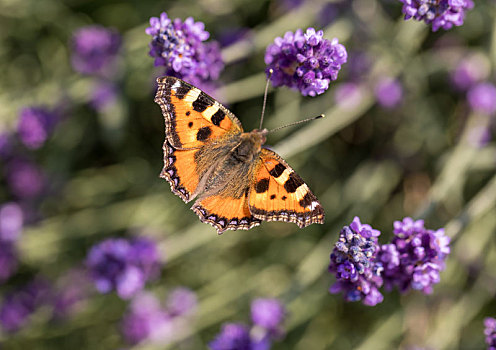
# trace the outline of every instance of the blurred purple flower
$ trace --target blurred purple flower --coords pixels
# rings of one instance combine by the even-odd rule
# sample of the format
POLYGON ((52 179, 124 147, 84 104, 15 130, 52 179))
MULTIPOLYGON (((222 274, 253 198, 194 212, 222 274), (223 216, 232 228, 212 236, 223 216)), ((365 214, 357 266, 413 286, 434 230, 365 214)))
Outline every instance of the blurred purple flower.
POLYGON ((0 205, 0 240, 4 241, 8 241, 12 242, 18 239, 21 233, 23 226, 24 219, 23 218, 23 212, 21 208, 18 204, 13 202, 9 202, 0 205))
POLYGON ((251 305, 251 315, 253 323, 259 326, 268 331, 271 336, 275 337, 279 337, 282 333, 281 325, 286 315, 286 310, 283 304, 279 300, 275 299, 264 299, 260 298, 254 300, 251 305))
POLYGON ((496 319, 491 317, 488 317, 484 319, 484 327, 485 325, 484 333, 486 337, 485 336, 485 341, 487 345, 487 349, 490 350, 496 350, 496 319))
POLYGON ((72 43, 72 65, 75 70, 83 74, 103 74, 107 72, 115 62, 121 46, 121 37, 115 30, 109 29, 102 26, 95 25, 80 28, 73 34, 72 43))
POLYGON ((467 96, 470 107, 474 110, 481 113, 488 115, 492 115, 496 110, 496 88, 493 84, 489 83, 481 83, 472 87, 468 92, 467 96))
POLYGON ((337 86, 335 92, 334 98, 335 102, 340 108, 347 109, 352 109, 359 105, 362 101, 363 95, 361 89, 359 85, 355 83, 350 82, 348 83, 342 83, 337 86))
POLYGON ((314 96, 321 94, 329 88, 330 82, 336 80, 342 64, 347 61, 347 52, 344 46, 338 43, 336 38, 331 41, 323 38, 323 31, 317 31, 313 28, 308 28, 304 34, 300 28, 294 33, 287 31, 283 38, 277 37, 274 42, 267 47, 265 55, 265 62, 267 66, 266 72, 268 76, 270 69, 274 70, 270 78, 274 86, 287 86, 293 89, 297 89, 305 96, 314 96))
POLYGON ((54 128, 58 118, 56 114, 47 110, 45 107, 26 107, 21 110, 17 126, 17 131, 20 139, 25 146, 31 149, 39 149, 45 142, 54 128))
POLYGON ((419 21, 423 21, 428 24, 432 25, 432 29, 434 32, 441 28, 445 30, 451 29, 454 26, 462 26, 465 16, 465 12, 473 8, 474 4, 472 0, 400 0, 403 4, 402 10, 405 15, 405 20, 412 18, 419 21))
POLYGON ((208 344, 211 350, 254 350, 253 345, 250 336, 248 327, 242 324, 238 323, 228 323, 223 325, 221 331, 213 341, 208 344))
POLYGON ((370 55, 365 52, 361 51, 356 51, 349 55, 350 59, 346 67, 350 79, 357 81, 363 79, 363 77, 370 69, 372 62, 370 55))
POLYGON ((12 275, 17 271, 18 263, 17 252, 13 242, 6 241, 0 240, 0 284, 4 282, 12 275))
POLYGON ((5 330, 9 332, 15 332, 22 328, 27 322, 29 317, 36 309, 49 300, 49 288, 46 282, 41 280, 34 280, 26 285, 22 288, 11 293, 4 298, 3 303, 0 309, 0 323, 5 330))
POLYGON ((137 238, 133 240, 119 239, 108 239, 94 246, 89 253, 86 262, 96 286, 97 290, 102 293, 107 293, 114 289, 121 298, 126 299, 130 298, 142 289, 147 281, 157 276, 159 271, 159 258, 157 249, 154 242, 144 238, 137 238))
POLYGON ((45 183, 44 176, 40 168, 34 163, 25 159, 19 158, 18 159, 14 159, 7 163, 6 170, 6 175, 7 183, 13 195, 21 199, 31 199, 41 194, 45 183))
POLYGON ((97 82, 97 83, 92 93, 90 103, 93 108, 98 111, 103 111, 107 107, 114 104, 117 100, 118 91, 116 85, 109 81, 104 80, 97 82))
POLYGON ((439 273, 444 269, 444 261, 450 252, 450 238, 446 236, 443 228, 436 231, 425 229, 423 220, 414 220, 406 216, 402 221, 394 221, 394 232, 395 236, 392 241, 392 244, 382 247, 377 256, 377 261, 382 262, 384 270, 382 276, 386 290, 391 290, 395 285, 402 293, 412 289, 421 290, 427 294, 432 292, 432 286, 440 281, 440 277, 439 273))
POLYGON ((170 292, 167 298, 166 305, 166 309, 169 316, 174 317, 184 315, 192 314, 196 312, 197 304, 197 298, 195 293, 189 289, 182 287, 178 287, 170 292))
POLYGON ((489 76, 490 65, 485 57, 481 55, 474 54, 464 58, 460 61, 455 69, 451 74, 451 79, 454 84, 459 90, 463 91, 467 90, 475 84, 483 80, 489 76))
POLYGON ((329 271, 336 275, 336 283, 328 290, 333 294, 343 292, 345 300, 350 301, 357 301, 362 300, 365 305, 373 306, 383 301, 383 295, 377 290, 382 284, 381 272, 383 268, 381 264, 375 264, 376 255, 379 250, 377 237, 380 235, 380 231, 374 229, 369 225, 361 224, 359 217, 355 217, 350 226, 344 226, 340 233, 339 240, 335 245, 330 257, 329 271))
POLYGON ((154 17, 150 18, 150 26, 146 30, 146 34, 152 36, 150 47, 149 55, 155 58, 154 65, 166 67, 166 75, 172 75, 187 80, 190 82, 194 79, 205 81, 214 80, 218 78, 224 66, 221 55, 219 44, 216 42, 203 42, 209 38, 209 33, 204 30, 204 23, 200 22, 195 22, 193 18, 189 17, 183 22, 178 18, 173 20, 169 19, 166 13, 162 12, 160 18, 154 17))
MULTIPOLYGON (((122 325, 122 329, 123 335, 126 341, 131 344, 137 344, 145 340, 150 339, 154 333, 163 333, 169 328, 170 320, 169 316, 161 308, 160 303, 154 295, 149 293, 141 293, 134 298, 130 306, 130 312, 123 318, 122 325)), ((163 337, 171 336, 171 334, 162 334, 163 337)))
POLYGON ((377 101, 382 107, 389 108, 393 108, 399 105, 401 102, 403 94, 403 89, 401 83, 397 80, 389 77, 385 77, 379 81, 376 85, 374 90, 377 101))

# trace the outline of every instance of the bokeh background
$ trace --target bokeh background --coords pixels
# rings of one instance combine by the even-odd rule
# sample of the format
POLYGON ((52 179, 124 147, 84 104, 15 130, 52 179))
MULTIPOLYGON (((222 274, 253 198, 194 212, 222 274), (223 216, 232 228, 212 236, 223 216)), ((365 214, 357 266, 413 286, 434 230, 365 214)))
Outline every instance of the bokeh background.
POLYGON ((202 349, 213 339, 224 322, 250 322, 250 302, 257 297, 278 297, 288 309, 285 338, 273 344, 273 349, 484 349, 483 318, 496 315, 496 239, 496 151, 494 118, 467 101, 469 87, 457 84, 454 75, 462 62, 471 61, 471 83, 496 81, 496 3, 489 0, 478 0, 461 27, 433 33, 425 23, 404 21, 399 0, 269 1, 228 0, 182 1, 0 0, 0 131, 15 134, 22 108, 42 105, 61 116, 43 147, 35 149, 15 145, 16 156, 36 168, 16 193, 7 162, 0 163, 0 202, 16 202, 24 209, 25 225, 16 244, 18 268, 0 287, 2 298, 34 279, 59 287, 72 271, 84 271, 84 262, 91 247, 106 238, 145 236, 157 242, 163 265, 160 276, 145 287, 162 300, 176 286, 192 288, 198 298, 198 309, 179 339, 167 344, 126 344, 120 325, 130 303, 113 293, 99 294, 81 276, 69 283, 84 293, 72 310, 61 319, 54 319, 49 305, 38 307, 17 332, 1 331, 2 349, 165 349, 202 349), (248 130, 258 127, 265 83, 264 48, 288 30, 311 27, 324 30, 325 38, 336 38, 348 48, 348 61, 327 92, 312 99, 287 88, 269 89, 265 127, 272 128, 325 112, 327 118, 269 135, 268 142, 307 182, 326 210, 326 223, 302 229, 287 223, 265 223, 249 231, 228 231, 219 237, 211 226, 200 223, 196 215, 170 189, 168 183, 158 177, 162 167, 163 117, 154 101, 155 78, 163 72, 148 55, 150 36, 145 34, 149 18, 165 11, 172 18, 192 17, 205 23, 211 38, 220 41, 226 66, 211 94, 231 109, 248 130), (452 241, 452 250, 433 294, 390 292, 375 308, 343 301, 342 296, 327 293, 335 278, 327 272, 330 252, 342 226, 350 223, 354 216, 380 230, 383 244, 391 238, 393 221, 408 216, 424 219, 428 228, 445 228, 452 241), (122 36, 122 45, 107 81, 111 84, 111 98, 98 106, 93 99, 101 81, 75 71, 71 64, 71 37, 79 28, 95 24, 113 28, 122 36), (388 106, 377 97, 378 82, 394 78, 400 87, 399 99, 388 106), (35 181, 42 187, 33 196, 22 196, 22 189, 35 181))

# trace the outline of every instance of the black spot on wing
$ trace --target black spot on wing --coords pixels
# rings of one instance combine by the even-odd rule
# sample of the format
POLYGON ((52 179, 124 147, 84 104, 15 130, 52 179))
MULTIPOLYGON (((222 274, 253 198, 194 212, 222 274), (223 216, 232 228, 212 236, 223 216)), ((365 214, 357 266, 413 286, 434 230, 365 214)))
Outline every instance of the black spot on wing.
POLYGON ((203 127, 198 130, 196 138, 199 141, 205 141, 210 136, 212 132, 211 128, 207 126, 208 127, 203 127))
POLYGON ((198 112, 202 112, 208 107, 213 105, 214 103, 215 102, 204 93, 202 91, 198 96, 196 100, 192 103, 193 109, 198 112))
POLYGON ((309 192, 306 193, 306 194, 299 202, 300 205, 305 208, 310 206, 313 201, 316 200, 316 197, 309 192))
POLYGON ((276 197, 275 193, 274 195, 273 193, 270 197, 271 200, 275 199, 276 197))
POLYGON ((191 89, 191 86, 181 83, 175 92, 175 95, 177 98, 182 100, 185 96, 191 89))
POLYGON ((283 164, 279 163, 270 171, 269 170, 269 174, 274 177, 277 178, 283 173, 286 168, 283 164))
POLYGON ((222 121, 225 117, 225 112, 220 109, 222 108, 219 108, 216 113, 212 115, 211 120, 214 125, 219 126, 222 121))
POLYGON ((190 111, 188 111, 184 114, 186 114, 186 116, 190 116, 190 111))
POLYGON ((284 187, 288 193, 295 193, 299 186, 303 185, 304 183, 300 176, 294 172, 289 175, 289 177, 284 184, 284 187))
POLYGON ((193 122, 189 122, 188 125, 189 129, 190 128, 193 126, 193 122))
POLYGON ((257 193, 263 193, 267 191, 269 186, 269 179, 267 178, 265 178, 258 181, 255 186, 255 189, 257 193))

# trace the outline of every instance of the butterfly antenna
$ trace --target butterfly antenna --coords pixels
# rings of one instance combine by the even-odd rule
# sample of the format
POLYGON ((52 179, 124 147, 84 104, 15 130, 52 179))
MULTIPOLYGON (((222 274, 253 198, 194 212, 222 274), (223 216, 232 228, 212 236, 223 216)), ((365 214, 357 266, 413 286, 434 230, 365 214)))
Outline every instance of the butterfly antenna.
POLYGON ((280 129, 292 126, 299 124, 304 123, 325 117, 324 113, 320 115, 312 118, 310 118, 285 125, 268 131, 267 133, 272 133, 272 132, 280 130, 280 129))
POLYGON ((263 106, 261 116, 260 126, 259 130, 262 130, 262 126, 264 117, 265 110, 267 98, 268 88, 270 80, 271 77, 273 73, 273 68, 269 69, 269 75, 268 75, 265 88, 263 106))

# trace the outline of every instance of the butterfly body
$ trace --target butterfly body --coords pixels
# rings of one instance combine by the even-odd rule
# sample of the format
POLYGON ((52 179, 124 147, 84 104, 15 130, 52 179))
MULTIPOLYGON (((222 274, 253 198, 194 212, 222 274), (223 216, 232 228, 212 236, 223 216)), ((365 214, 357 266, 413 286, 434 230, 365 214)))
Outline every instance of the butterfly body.
POLYGON ((226 230, 248 229, 260 224, 261 220, 295 222, 300 228, 313 223, 323 223, 324 213, 320 204, 304 182, 289 166, 286 162, 273 151, 263 147, 266 140, 267 129, 244 132, 238 119, 222 105, 200 90, 177 78, 171 77, 157 78, 158 88, 155 101, 160 105, 165 118, 166 136, 163 148, 164 152, 164 167, 160 175, 170 183, 173 192, 186 202, 196 199, 192 209, 200 218, 202 222, 210 223, 221 233, 226 230))

